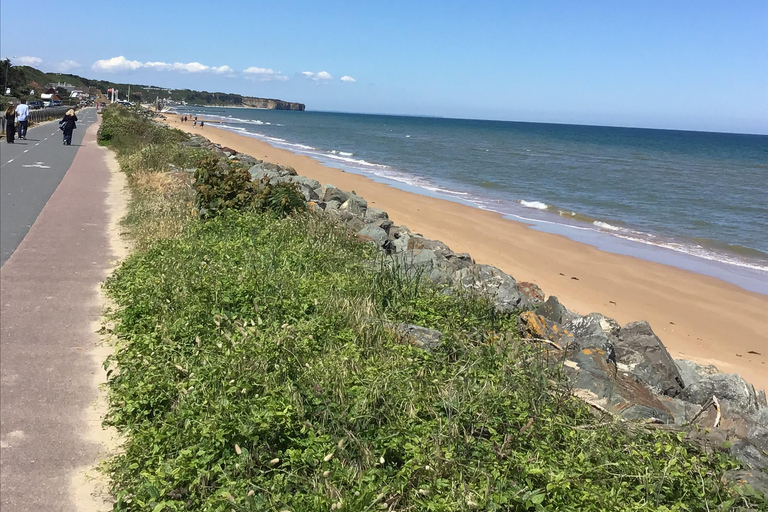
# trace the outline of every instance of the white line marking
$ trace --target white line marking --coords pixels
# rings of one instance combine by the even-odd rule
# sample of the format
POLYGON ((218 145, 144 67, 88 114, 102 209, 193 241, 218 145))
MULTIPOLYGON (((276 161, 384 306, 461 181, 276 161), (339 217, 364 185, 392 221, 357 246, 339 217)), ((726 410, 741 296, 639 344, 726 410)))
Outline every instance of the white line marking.
POLYGON ((47 136, 44 140, 44 141, 47 140, 48 140, 48 138, 47 136))
POLYGON ((23 153, 25 153, 29 151, 28 149, 26 150, 24 150, 23 153))
POLYGON ((36 162, 35 164, 23 165, 23 167, 27 167, 28 168, 32 167, 43 168, 50 168, 50 166, 44 165, 43 166, 43 162, 36 162))
POLYGON ((11 159, 6 163, 10 163, 14 161, 16 159, 11 159))

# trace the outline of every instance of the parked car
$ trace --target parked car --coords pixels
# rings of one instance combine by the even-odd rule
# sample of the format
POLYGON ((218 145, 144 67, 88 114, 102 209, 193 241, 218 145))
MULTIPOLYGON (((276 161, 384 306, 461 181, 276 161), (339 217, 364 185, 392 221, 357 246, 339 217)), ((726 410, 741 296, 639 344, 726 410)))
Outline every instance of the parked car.
POLYGON ((54 100, 53 99, 52 106, 57 107, 55 106, 60 106, 62 105, 62 101, 60 100, 54 100))
POLYGON ((44 105, 42 101, 38 100, 32 100, 28 102, 28 107, 33 110, 40 109, 44 108, 44 105))

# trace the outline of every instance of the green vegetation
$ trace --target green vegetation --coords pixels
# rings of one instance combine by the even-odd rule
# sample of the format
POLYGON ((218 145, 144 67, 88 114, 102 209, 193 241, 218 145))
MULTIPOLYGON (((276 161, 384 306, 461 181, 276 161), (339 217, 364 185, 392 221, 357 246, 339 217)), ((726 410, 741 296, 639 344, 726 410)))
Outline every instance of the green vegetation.
POLYGON ((120 98, 135 101, 152 102, 158 97, 194 105, 233 105, 237 106, 243 104, 243 96, 239 94, 190 90, 186 89, 170 89, 147 85, 120 83, 102 80, 90 79, 69 73, 46 73, 30 66, 14 66, 5 61, 0 61, 4 75, 7 67, 9 73, 8 82, 13 94, 19 98, 27 96, 30 90, 30 84, 34 83, 41 87, 49 83, 68 83, 80 88, 86 89, 90 87, 95 87, 105 94, 108 89, 113 88, 117 89, 120 98))
POLYGON ((659 510, 728 510, 739 505, 768 509, 766 500, 724 486, 721 474, 737 464, 719 454, 705 454, 683 442, 677 434, 597 416, 570 394, 557 366, 547 359, 546 347, 519 341, 516 315, 499 315, 483 297, 444 294, 387 262, 370 246, 320 215, 289 208, 289 188, 276 193, 249 182, 244 185, 256 198, 225 204, 233 185, 244 178, 241 171, 177 145, 177 134, 124 109, 111 108, 105 113, 101 141, 115 148, 131 182, 135 203, 126 222, 139 247, 104 285, 116 306, 111 315, 117 350, 108 361, 110 411, 106 420, 123 434, 126 444, 109 465, 119 511, 262 511, 659 510), (207 186, 205 199, 193 199, 193 189, 157 198, 151 175, 163 176, 181 162, 198 166, 196 187, 207 186), (431 352, 404 343, 394 326, 407 322, 442 331, 442 345, 431 352), (166 217, 134 206, 144 193, 177 206, 165 206, 166 217), (205 219, 189 213, 194 200, 219 205, 205 219), (175 218, 172 236, 152 236, 168 219, 175 218))

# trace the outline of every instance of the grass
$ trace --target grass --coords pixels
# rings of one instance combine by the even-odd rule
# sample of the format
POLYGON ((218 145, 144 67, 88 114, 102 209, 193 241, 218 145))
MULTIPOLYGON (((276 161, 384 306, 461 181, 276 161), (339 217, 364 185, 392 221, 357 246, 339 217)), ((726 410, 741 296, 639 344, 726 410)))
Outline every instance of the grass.
POLYGON ((598 417, 571 394, 556 365, 547 364, 543 347, 519 341, 516 314, 499 315, 483 297, 442 294, 419 279, 385 263, 372 247, 326 219, 310 213, 279 216, 269 212, 225 212, 203 222, 189 215, 189 198, 165 177, 131 172, 135 203, 170 203, 163 208, 137 207, 130 222, 144 241, 104 285, 117 307, 111 314, 119 343, 110 361, 108 421, 126 438, 122 453, 108 463, 117 499, 115 510, 278 511, 350 510, 452 511, 469 510, 726 510, 738 505, 767 509, 764 499, 723 485, 722 472, 737 465, 722 455, 701 453, 673 433, 598 417), (423 351, 403 341, 392 326, 403 321, 442 331, 442 345, 434 351, 423 351), (140 233, 170 233, 153 237, 140 233))

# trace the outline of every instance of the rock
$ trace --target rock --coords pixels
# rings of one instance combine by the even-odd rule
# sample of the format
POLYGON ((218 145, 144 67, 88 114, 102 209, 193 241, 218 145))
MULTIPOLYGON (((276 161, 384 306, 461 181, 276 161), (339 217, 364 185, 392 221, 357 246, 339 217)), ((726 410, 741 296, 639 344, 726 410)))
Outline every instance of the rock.
POLYGON ((751 469, 760 470, 768 467, 768 456, 764 451, 759 449, 747 439, 735 439, 727 450, 730 454, 744 464, 747 468, 751 469))
POLYGON ((611 360, 615 360, 614 349, 612 338, 616 339, 612 326, 604 316, 598 313, 591 313, 590 315, 575 318, 563 328, 572 334, 572 344, 575 349, 592 348, 598 348, 608 353, 611 360))
POLYGON ((563 348, 567 348, 573 342, 573 334, 565 329, 561 326, 545 317, 538 315, 532 311, 525 311, 519 316, 521 330, 521 334, 524 338, 528 338, 536 340, 549 340, 554 342, 563 348))
POLYGON ((356 195, 351 194, 346 201, 343 202, 340 207, 341 210, 348 211, 358 216, 362 217, 365 212, 367 208, 367 202, 362 198, 356 195))
POLYGON ((660 340, 654 333, 647 322, 641 321, 627 324, 619 331, 618 340, 614 342, 614 349, 618 369, 628 373, 647 385, 656 393, 674 397, 679 395, 683 388, 683 382, 673 360, 660 340))
POLYGON ((387 232, 388 236, 390 233, 390 231, 394 224, 391 220, 387 219, 382 219, 375 222, 370 223, 382 229, 387 232))
POLYGON ((412 277, 420 275, 437 284, 446 284, 451 282, 451 278, 455 270, 449 263, 447 259, 439 253, 435 251, 424 249, 417 249, 399 252, 392 255, 390 261, 394 268, 404 271, 407 276, 412 277))
POLYGON ((319 196, 315 190, 303 184, 299 184, 299 190, 304 197, 306 201, 319 201, 319 196))
POLYGON ((376 208, 367 208, 364 215, 364 222, 376 222, 380 220, 384 220, 389 218, 387 212, 376 208))
POLYGON ((495 267, 487 265, 473 265, 457 270, 454 276, 456 282, 465 289, 470 290, 488 296, 493 302, 497 311, 506 312, 531 308, 528 299, 519 292, 516 281, 510 276, 495 267))
POLYGON ((663 404, 665 408, 672 415, 674 424, 678 426, 691 422, 701 410, 701 406, 687 402, 678 398, 674 398, 665 396, 657 396, 657 399, 663 404))
POLYGON ((406 251, 411 235, 410 230, 405 226, 396 226, 391 228, 390 229, 389 234, 391 238, 391 242, 392 252, 397 253, 406 251))
POLYGON ((473 260, 469 254, 465 253, 452 253, 446 256, 450 263, 458 269, 469 267, 475 264, 474 260, 473 260))
POLYGON ((332 200, 336 201, 340 204, 344 203, 349 197, 351 195, 331 185, 326 185, 323 192, 322 199, 326 203, 332 200))
POLYGON ((368 224, 358 231, 358 235, 370 238, 372 240, 376 243, 377 247, 382 248, 388 240, 388 236, 386 232, 382 229, 376 226, 368 224))
POLYGON ((571 354, 565 362, 564 369, 571 379, 574 395, 595 406, 601 407, 613 415, 634 420, 653 420, 665 423, 674 423, 675 419, 662 401, 644 384, 617 370, 613 362, 608 359, 609 354, 600 349, 588 348, 571 354))
MULTIPOLYGON (((301 186, 305 186, 315 191, 317 191, 321 191, 322 187, 319 181, 309 178, 302 176, 289 176, 289 181, 297 183, 301 186)), ((318 197, 320 193, 318 192, 318 197)))
POLYGON ((522 294, 523 294, 528 298, 532 305, 538 305, 544 302, 545 298, 545 294, 536 284, 528 282, 518 282, 518 288, 522 294))
POLYGON ((426 249, 438 252, 447 257, 454 254, 448 246, 442 242, 425 238, 419 235, 412 235, 408 242, 408 250, 417 249, 426 249))
POLYGON ((746 485, 767 497, 768 497, 768 474, 759 471, 741 470, 730 470, 725 473, 725 478, 726 482, 742 487, 746 485))
POLYGON ((355 232, 359 232, 365 225, 363 221, 358 217, 347 211, 338 210, 334 211, 338 214, 339 220, 351 230, 355 232))
POLYGON ((705 377, 721 373, 714 365, 703 365, 690 361, 676 358, 675 363, 683 381, 684 387, 687 387, 705 377))
POLYGON ((433 350, 441 346, 442 332, 411 324, 399 324, 395 327, 395 331, 399 336, 401 340, 415 347, 426 350, 433 350))
POLYGON ((536 313, 553 321, 561 325, 569 322, 579 316, 567 310, 554 295, 550 295, 545 303, 536 308, 536 313))
POLYGON ((690 402, 703 405, 710 400, 714 394, 721 401, 725 400, 733 403, 736 408, 747 413, 756 413, 760 407, 765 407, 764 395, 760 396, 756 393, 754 387, 746 382, 743 378, 736 374, 717 374, 704 377, 684 389, 681 398, 690 402))
POLYGON ((265 168, 265 164, 256 164, 248 170, 253 179, 259 181, 263 179, 266 179, 272 182, 280 177, 277 171, 272 169, 265 168))
POLYGON ((324 208, 326 211, 331 210, 338 210, 341 205, 340 201, 335 200, 332 200, 325 202, 325 208, 324 208))

